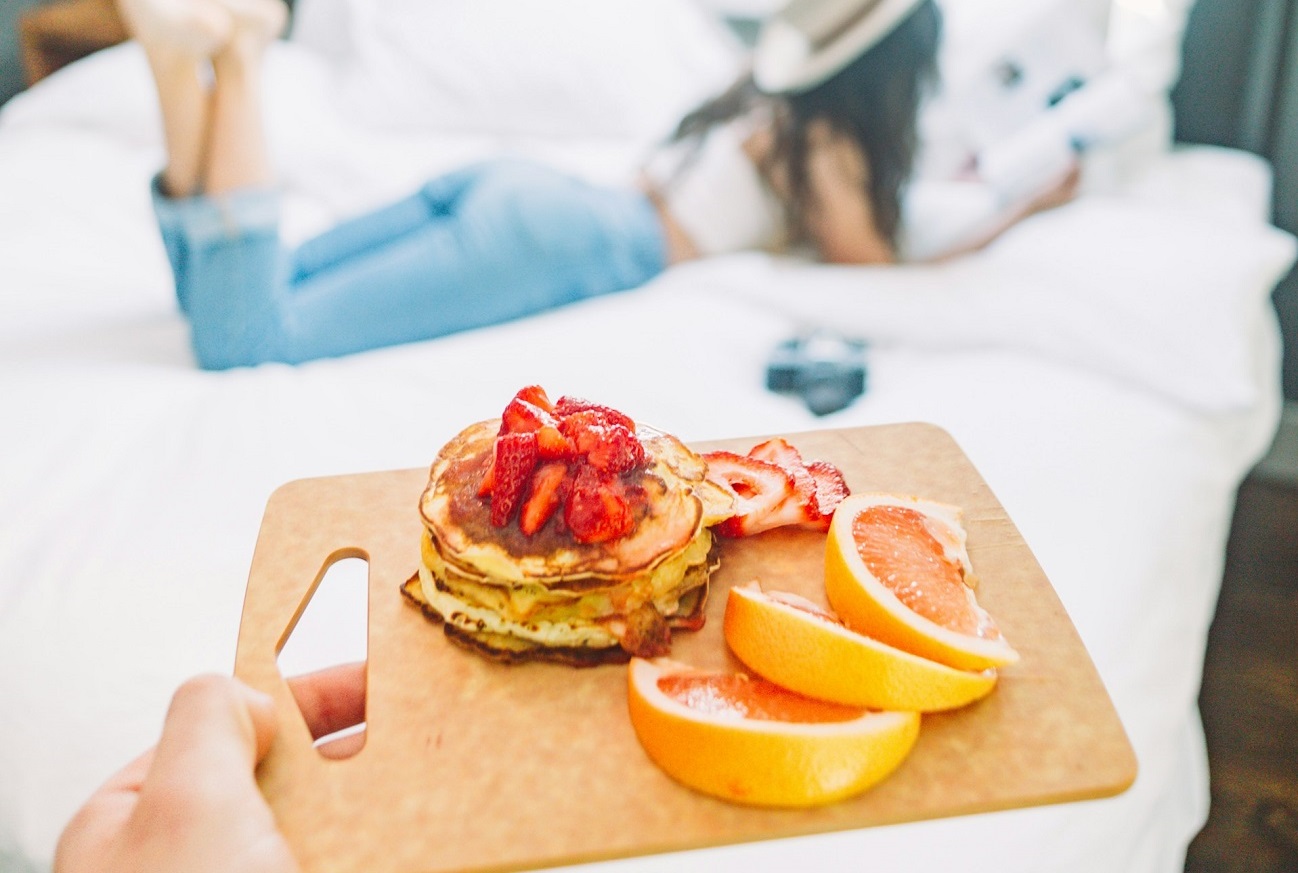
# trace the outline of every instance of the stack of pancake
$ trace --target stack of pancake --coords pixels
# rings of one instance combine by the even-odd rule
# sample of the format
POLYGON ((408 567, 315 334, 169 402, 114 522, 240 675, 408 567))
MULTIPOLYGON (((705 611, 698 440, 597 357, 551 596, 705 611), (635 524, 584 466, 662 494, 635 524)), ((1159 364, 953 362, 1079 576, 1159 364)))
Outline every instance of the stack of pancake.
POLYGON ((424 529, 419 570, 403 587, 403 594, 433 620, 442 622, 448 638, 502 661, 546 660, 582 666, 667 654, 673 628, 701 627, 709 576, 715 566, 711 527, 733 513, 734 494, 706 479, 707 463, 674 437, 640 425, 635 434, 644 448, 644 464, 621 474, 619 489, 633 495, 634 525, 626 535, 605 542, 579 542, 558 513, 535 532, 525 535, 515 520, 503 526, 492 523, 489 501, 478 490, 491 465, 501 421, 494 419, 469 426, 442 449, 431 467, 429 482, 419 502, 424 529))

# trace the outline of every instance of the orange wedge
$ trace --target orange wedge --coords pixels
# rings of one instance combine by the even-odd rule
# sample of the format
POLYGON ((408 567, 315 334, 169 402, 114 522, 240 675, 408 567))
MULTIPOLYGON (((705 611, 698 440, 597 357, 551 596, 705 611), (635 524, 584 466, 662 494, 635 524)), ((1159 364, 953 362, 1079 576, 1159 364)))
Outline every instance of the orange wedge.
POLYGON ((664 659, 651 660, 632 659, 628 673, 628 704, 633 727, 648 756, 671 777, 696 790, 734 802, 767 807, 809 807, 837 801, 862 792, 891 774, 908 755, 918 735, 920 716, 914 712, 875 712, 817 701, 798 695, 762 679, 736 674, 707 673, 664 659))
POLYGON ((798 596, 776 592, 766 593, 755 587, 731 588, 724 617, 724 633, 728 646, 747 667, 768 680, 803 695, 840 704, 890 710, 940 711, 961 707, 988 694, 997 683, 994 669, 977 672, 958 670, 909 653, 854 632, 812 602, 798 596))
POLYGON ((885 494, 855 494, 838 506, 827 537, 825 588, 831 606, 847 627, 908 652, 961 670, 981 670, 1015 663, 1020 657, 1002 635, 989 614, 977 604, 959 508, 933 501, 885 494))

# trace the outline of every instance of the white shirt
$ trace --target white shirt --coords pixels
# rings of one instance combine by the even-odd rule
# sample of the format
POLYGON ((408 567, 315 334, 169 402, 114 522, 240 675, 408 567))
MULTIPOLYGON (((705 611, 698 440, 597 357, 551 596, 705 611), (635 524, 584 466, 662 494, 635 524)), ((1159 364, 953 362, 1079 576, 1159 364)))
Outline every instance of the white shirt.
POLYGON ((718 125, 705 135, 701 143, 691 140, 669 144, 652 156, 643 169, 671 215, 679 224, 701 255, 714 255, 746 250, 779 248, 787 239, 784 208, 743 148, 756 123, 751 117, 741 117, 718 125))

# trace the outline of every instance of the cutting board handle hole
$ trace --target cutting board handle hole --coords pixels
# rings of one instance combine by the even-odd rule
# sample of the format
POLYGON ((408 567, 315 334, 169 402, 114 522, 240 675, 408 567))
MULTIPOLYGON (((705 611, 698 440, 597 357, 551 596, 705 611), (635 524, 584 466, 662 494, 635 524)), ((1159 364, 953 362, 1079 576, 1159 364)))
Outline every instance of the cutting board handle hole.
POLYGON ((343 721, 360 721, 339 728, 337 707, 331 707, 329 725, 312 724, 320 707, 311 705, 307 699, 308 691, 293 678, 333 670, 334 676, 359 675, 359 681, 345 682, 347 687, 364 686, 363 672, 368 655, 368 609, 369 563, 364 552, 356 549, 340 549, 327 557, 292 621, 281 638, 277 653, 277 663, 282 675, 289 678, 289 686, 315 739, 315 746, 323 757, 334 759, 350 757, 360 751, 365 741, 365 698, 362 690, 358 709, 353 699, 344 707, 351 715, 343 721))

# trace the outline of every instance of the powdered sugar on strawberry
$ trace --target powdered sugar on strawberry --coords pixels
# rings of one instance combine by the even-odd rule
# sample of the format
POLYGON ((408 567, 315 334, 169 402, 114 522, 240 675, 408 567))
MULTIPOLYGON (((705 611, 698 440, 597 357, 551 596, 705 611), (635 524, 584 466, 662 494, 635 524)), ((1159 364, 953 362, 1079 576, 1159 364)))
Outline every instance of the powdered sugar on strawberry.
POLYGON ((619 411, 578 398, 564 397, 552 403, 540 385, 521 388, 505 407, 494 446, 493 458, 478 486, 478 495, 490 501, 492 525, 503 528, 517 516, 522 533, 532 536, 554 518, 570 530, 575 540, 582 543, 612 542, 626 536, 635 526, 639 491, 623 479, 646 465, 648 458, 632 418, 619 411))

